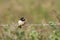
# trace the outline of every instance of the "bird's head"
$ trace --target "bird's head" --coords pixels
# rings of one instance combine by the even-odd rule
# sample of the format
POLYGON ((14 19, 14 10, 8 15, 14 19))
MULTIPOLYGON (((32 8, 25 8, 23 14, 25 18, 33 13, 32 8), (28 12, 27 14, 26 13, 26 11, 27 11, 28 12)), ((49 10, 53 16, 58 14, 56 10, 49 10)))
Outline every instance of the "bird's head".
POLYGON ((23 17, 19 19, 22 21, 25 21, 25 18, 23 17))

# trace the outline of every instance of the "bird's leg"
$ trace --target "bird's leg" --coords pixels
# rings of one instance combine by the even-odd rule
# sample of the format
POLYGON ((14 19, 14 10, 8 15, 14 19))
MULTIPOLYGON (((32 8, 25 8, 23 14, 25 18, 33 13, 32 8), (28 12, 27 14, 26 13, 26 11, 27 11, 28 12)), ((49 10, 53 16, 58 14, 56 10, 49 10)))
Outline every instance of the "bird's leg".
POLYGON ((22 28, 21 24, 20 26, 19 24, 18 28, 22 28))

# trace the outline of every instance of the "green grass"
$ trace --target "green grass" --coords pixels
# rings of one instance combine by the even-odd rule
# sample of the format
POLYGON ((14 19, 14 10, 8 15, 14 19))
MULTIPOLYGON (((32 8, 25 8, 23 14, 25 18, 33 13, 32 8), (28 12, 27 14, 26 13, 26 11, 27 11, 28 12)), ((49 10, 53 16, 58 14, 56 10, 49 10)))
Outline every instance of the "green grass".
POLYGON ((59 0, 55 1, 57 0, 44 1, 46 0, 40 1, 42 0, 0 0, 0 5, 1 3, 0 7, 1 5, 0 10, 1 10, 0 15, 0 24, 8 24, 17 23, 17 22, 19 19, 20 18, 23 16, 26 18, 28 23, 34 24, 38 24, 42 23, 40 24, 44 23, 48 23, 49 25, 50 26, 33 26, 29 25, 28 27, 20 29, 16 27, 18 26, 5 26, 1 27, 0 32, 0 40, 60 40, 60 29, 56 28, 59 26, 55 25, 51 25, 52 24, 60 22, 58 20, 60 19, 56 19, 58 18, 54 16, 56 16, 60 17, 58 15, 60 14, 59 10, 60 12, 60 7, 59 9, 60 5, 59 6, 60 2, 59 4, 60 1, 59 0), (56 15, 55 12, 52 10, 56 10, 57 11, 56 15), (52 2, 54 2, 54 5, 52 5, 52 2), (49 23, 50 22, 55 22, 53 23, 49 23), (7 6, 8 5, 10 6, 7 6))

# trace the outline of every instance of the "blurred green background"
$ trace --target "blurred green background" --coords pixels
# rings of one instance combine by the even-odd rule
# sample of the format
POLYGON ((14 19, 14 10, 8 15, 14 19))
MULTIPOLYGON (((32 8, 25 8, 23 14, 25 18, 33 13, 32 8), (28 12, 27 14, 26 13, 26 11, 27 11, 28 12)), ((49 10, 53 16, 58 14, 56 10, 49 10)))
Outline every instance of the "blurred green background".
MULTIPOLYGON (((36 24, 40 24, 41 23, 42 24, 52 22, 56 23, 56 24, 60 22, 60 0, 0 0, 0 24, 8 24, 17 23, 19 19, 19 18, 24 17, 25 17, 28 23, 36 24)), ((55 25, 43 26, 35 26, 37 27, 33 26, 29 25, 31 26, 29 26, 26 28, 27 27, 20 29, 15 28, 17 27, 11 26, 0 27, 0 40, 60 40, 60 26, 59 25, 55 26, 57 25, 53 26, 55 25)))

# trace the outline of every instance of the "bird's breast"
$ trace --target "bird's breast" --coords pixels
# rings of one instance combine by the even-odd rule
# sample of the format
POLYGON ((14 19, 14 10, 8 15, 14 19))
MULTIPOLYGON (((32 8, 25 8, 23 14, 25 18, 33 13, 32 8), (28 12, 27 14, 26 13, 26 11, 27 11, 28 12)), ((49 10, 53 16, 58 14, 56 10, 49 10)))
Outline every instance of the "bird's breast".
POLYGON ((18 21, 18 25, 23 25, 24 23, 24 21, 18 21))

